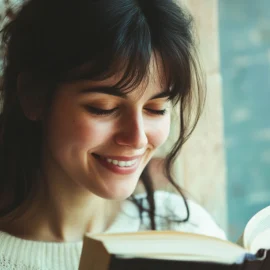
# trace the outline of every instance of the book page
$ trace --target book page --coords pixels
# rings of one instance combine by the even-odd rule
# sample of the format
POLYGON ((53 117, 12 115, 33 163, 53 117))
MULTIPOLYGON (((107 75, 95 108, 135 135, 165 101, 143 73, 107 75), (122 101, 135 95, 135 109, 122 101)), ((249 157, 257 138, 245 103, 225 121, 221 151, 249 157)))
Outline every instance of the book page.
POLYGON ((260 249, 270 249, 270 226, 262 232, 257 235, 252 241, 250 247, 251 252, 257 253, 256 252, 260 249))
POLYGON ((207 258, 207 260, 213 260, 231 263, 238 261, 246 254, 246 250, 239 246, 230 242, 213 237, 189 233, 177 232, 144 232, 117 234, 108 234, 93 236, 93 239, 101 240, 109 253, 124 256, 142 256, 142 254, 147 254, 150 256, 171 257, 175 258, 178 257, 184 258, 185 256, 192 257, 196 260, 196 258, 207 258))
POLYGON ((243 235, 243 244, 245 248, 251 251, 251 245, 254 240, 260 233, 265 231, 266 229, 270 228, 270 206, 263 209, 253 216, 247 224, 243 235))

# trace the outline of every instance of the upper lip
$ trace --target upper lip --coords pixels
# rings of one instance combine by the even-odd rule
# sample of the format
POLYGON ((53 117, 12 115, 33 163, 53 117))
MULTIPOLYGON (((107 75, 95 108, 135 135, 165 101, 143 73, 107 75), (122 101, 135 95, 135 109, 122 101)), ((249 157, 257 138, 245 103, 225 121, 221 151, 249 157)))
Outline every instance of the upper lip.
POLYGON ((137 159, 143 156, 143 155, 126 156, 112 156, 98 155, 104 158, 115 160, 122 161, 129 161, 137 159))

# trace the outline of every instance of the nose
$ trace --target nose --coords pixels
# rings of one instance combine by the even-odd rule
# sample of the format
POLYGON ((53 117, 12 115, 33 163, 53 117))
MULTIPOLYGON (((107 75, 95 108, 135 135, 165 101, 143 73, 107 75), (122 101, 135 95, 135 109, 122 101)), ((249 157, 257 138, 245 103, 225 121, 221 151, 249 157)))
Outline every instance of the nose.
POLYGON ((135 114, 135 113, 131 115, 127 115, 124 117, 122 117, 121 123, 119 123, 120 127, 119 132, 115 135, 115 140, 118 145, 131 147, 136 149, 140 149, 144 148, 148 144, 148 140, 145 128, 143 117, 141 114, 135 114))

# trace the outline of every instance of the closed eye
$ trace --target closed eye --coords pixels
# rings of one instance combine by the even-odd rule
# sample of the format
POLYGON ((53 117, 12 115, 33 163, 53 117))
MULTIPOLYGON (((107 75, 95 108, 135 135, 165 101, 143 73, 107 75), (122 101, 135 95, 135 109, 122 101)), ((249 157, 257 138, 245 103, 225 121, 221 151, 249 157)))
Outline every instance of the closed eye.
POLYGON ((115 108, 108 110, 102 109, 95 107, 90 106, 86 106, 86 109, 91 113, 97 115, 110 115, 114 113, 119 108, 115 108))
MULTIPOLYGON (((106 116, 107 115, 111 115, 116 112, 118 108, 113 108, 108 110, 102 109, 96 107, 90 106, 86 106, 87 111, 91 113, 91 114, 98 115, 102 115, 106 116)), ((167 109, 157 110, 146 108, 145 110, 150 113, 156 115, 165 115, 167 113, 167 109)))
POLYGON ((151 113, 157 115, 165 115, 167 113, 167 109, 160 110, 156 110, 150 109, 147 108, 146 110, 151 113))

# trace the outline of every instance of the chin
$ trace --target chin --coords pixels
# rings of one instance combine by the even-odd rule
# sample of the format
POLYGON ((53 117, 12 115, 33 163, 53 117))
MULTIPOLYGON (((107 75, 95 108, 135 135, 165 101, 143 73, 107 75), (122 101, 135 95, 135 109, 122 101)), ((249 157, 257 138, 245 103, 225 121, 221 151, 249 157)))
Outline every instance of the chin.
POLYGON ((105 199, 112 200, 117 200, 122 201, 120 200, 125 200, 133 194, 137 185, 137 180, 136 183, 126 183, 121 185, 117 184, 112 186, 107 186, 106 190, 103 190, 102 194, 99 195, 105 199))
POLYGON ((130 189, 128 190, 120 190, 116 192, 112 193, 112 192, 106 194, 106 199, 110 200, 114 200, 119 201, 125 200, 132 195, 133 191, 134 193, 135 188, 131 190, 130 189))

